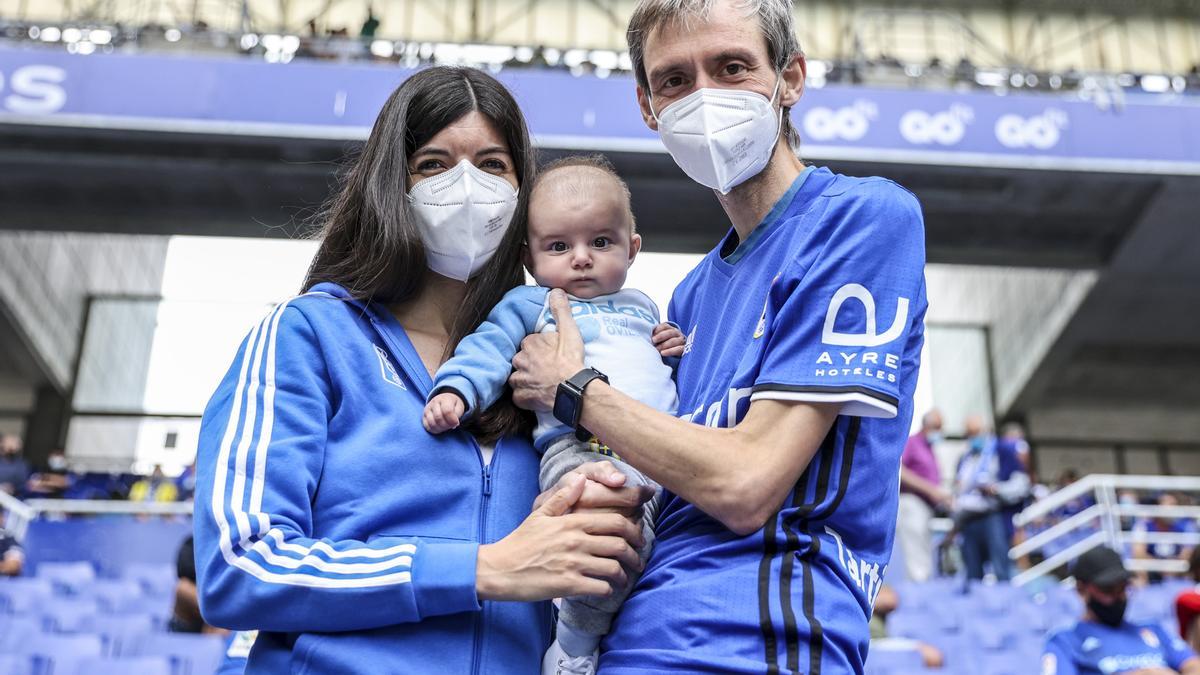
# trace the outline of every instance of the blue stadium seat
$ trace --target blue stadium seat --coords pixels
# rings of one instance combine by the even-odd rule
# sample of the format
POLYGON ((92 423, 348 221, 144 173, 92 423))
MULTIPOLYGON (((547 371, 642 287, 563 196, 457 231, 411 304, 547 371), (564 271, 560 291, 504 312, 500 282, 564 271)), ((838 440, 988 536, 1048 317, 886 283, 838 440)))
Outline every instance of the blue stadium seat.
POLYGON ((891 640, 885 639, 872 641, 866 664, 866 674, 871 675, 892 675, 895 671, 903 669, 923 669, 923 661, 920 654, 908 640, 891 640))
POLYGON ((142 596, 124 601, 119 607, 109 613, 114 616, 129 615, 146 615, 153 616, 160 625, 165 625, 171 616, 173 605, 173 597, 142 596))
POLYGON ((42 618, 38 616, 27 615, 21 616, 0 615, 0 654, 14 653, 19 645, 26 643, 35 636, 39 636, 44 632, 42 618))
POLYGON ((119 616, 101 615, 91 615, 81 627, 81 632, 93 633, 101 636, 107 646, 106 653, 110 655, 119 654, 123 644, 137 638, 154 633, 162 629, 156 617, 148 615, 123 615, 119 616))
POLYGON ((7 613, 14 614, 23 614, 32 612, 47 604, 53 596, 53 588, 49 581, 41 579, 17 578, 0 580, 0 607, 4 608, 7 613))
POLYGON ((54 675, 172 675, 172 665, 170 659, 163 657, 138 657, 125 659, 90 658, 78 661, 75 670, 70 672, 63 672, 56 669, 54 675))
POLYGON ((143 587, 136 581, 125 579, 121 580, 99 579, 80 592, 82 596, 89 596, 95 599, 103 611, 110 613, 123 613, 131 606, 136 607, 144 595, 143 587))
POLYGON ((161 564, 142 563, 128 565, 121 574, 122 579, 132 580, 140 584, 147 595, 162 596, 170 595, 173 591, 177 582, 176 570, 174 566, 169 564, 161 564))
POLYGON ((30 657, 25 655, 7 654, 0 653, 0 674, 5 675, 32 675, 33 671, 33 661, 30 657))
POLYGON ((986 655, 981 658, 978 670, 979 675, 1028 675, 1039 672, 1040 653, 1028 654, 1004 653, 986 655))
POLYGON ((43 562, 36 566, 36 578, 50 581, 57 590, 70 594, 74 594, 87 585, 93 582, 96 578, 95 569, 90 562, 80 561, 76 562, 43 562))
POLYGON ((132 639, 127 643, 121 645, 120 654, 122 658, 146 656, 169 657, 172 662, 174 675, 212 675, 219 667, 225 652, 224 639, 210 635, 170 634, 151 634, 132 639))
POLYGON ((98 635, 52 635, 44 634, 34 636, 30 639, 14 647, 14 654, 34 656, 35 664, 34 672, 38 675, 50 675, 60 673, 75 673, 77 663, 85 659, 103 656, 103 643, 98 635))
POLYGON ((41 609, 40 613, 43 618, 45 628, 48 632, 65 633, 75 633, 84 630, 83 625, 100 612, 95 600, 91 599, 67 598, 57 598, 41 609))

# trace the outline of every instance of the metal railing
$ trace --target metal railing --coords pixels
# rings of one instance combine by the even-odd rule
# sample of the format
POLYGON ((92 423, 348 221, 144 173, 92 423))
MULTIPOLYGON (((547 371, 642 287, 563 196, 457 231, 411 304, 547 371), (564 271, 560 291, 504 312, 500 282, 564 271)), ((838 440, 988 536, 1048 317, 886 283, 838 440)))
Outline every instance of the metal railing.
MULTIPOLYGON (((1071 515, 1028 538, 1010 550, 1009 557, 1015 560, 1040 551, 1054 543, 1072 538, 1077 540, 1015 576, 1012 583, 1021 586, 1048 574, 1095 547, 1105 545, 1125 555, 1126 544, 1169 544, 1188 546, 1200 545, 1200 532, 1133 532, 1130 524, 1131 518, 1200 519, 1200 506, 1172 506, 1119 503, 1117 492, 1122 490, 1145 491, 1168 491, 1200 493, 1200 477, 1188 477, 1092 474, 1032 504, 1014 517, 1016 527, 1028 526, 1053 515, 1058 509, 1087 496, 1093 497, 1093 504, 1079 512, 1071 515)), ((1178 573, 1187 572, 1187 562, 1177 559, 1132 558, 1126 555, 1126 567, 1132 571, 1178 573)))
POLYGON ((193 504, 189 502, 136 502, 116 500, 89 500, 33 499, 22 501, 0 491, 0 509, 6 513, 5 527, 18 542, 23 541, 30 522, 47 514, 68 516, 89 515, 189 516, 193 513, 193 504))

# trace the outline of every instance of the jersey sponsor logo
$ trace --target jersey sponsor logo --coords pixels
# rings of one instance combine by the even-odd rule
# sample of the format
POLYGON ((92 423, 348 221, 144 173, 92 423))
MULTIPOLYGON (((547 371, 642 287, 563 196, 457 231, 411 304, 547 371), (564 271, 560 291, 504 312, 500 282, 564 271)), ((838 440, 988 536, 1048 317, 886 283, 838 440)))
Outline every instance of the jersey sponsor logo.
POLYGON ((398 373, 390 361, 386 352, 377 345, 373 345, 380 363, 382 379, 387 382, 396 386, 403 390, 407 391, 407 388, 401 379, 398 373))
POLYGON ((838 561, 858 589, 863 592, 867 599, 869 606, 873 607, 878 594, 883 586, 882 581, 887 569, 887 564, 872 563, 860 557, 856 558, 851 550, 844 543, 840 534, 829 526, 825 526, 823 530, 835 540, 837 547, 838 561))
MULTIPOLYGON (((834 294, 828 308, 822 330, 822 342, 828 345, 859 348, 868 347, 878 347, 892 342, 901 336, 907 323, 910 299, 902 297, 897 299, 896 312, 891 326, 882 333, 877 332, 876 309, 874 297, 863 285, 852 283, 841 286, 834 294), (836 326, 838 317, 847 301, 854 299, 862 305, 864 316, 863 333, 837 331, 836 326)), ((897 354, 856 349, 852 350, 826 350, 819 355, 815 363, 815 376, 822 378, 862 377, 896 383, 901 359, 897 354)))
POLYGON ((828 308, 822 332, 822 342, 832 345, 858 347, 877 347, 894 341, 901 335, 907 322, 909 298, 898 297, 895 316, 892 325, 882 334, 876 333, 876 307, 874 297, 864 286, 854 283, 844 285, 835 292, 828 308), (865 329, 863 333, 848 333, 838 332, 835 327, 838 315, 847 300, 856 299, 863 305, 865 316, 865 329))
POLYGON ((1142 669, 1165 667, 1166 664, 1161 654, 1154 652, 1134 655, 1115 655, 1102 658, 1097 664, 1100 671, 1106 674, 1122 673, 1142 669))
POLYGON ((1101 643, 1099 639, 1093 636, 1094 637, 1088 637, 1083 643, 1081 648, 1085 651, 1093 651, 1101 646, 1101 643))

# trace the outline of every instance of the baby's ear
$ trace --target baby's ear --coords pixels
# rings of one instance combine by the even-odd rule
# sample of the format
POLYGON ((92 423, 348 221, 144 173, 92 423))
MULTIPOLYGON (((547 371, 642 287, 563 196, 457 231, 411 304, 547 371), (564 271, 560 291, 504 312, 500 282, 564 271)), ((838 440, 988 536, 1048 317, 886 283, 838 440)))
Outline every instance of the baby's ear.
POLYGON ((642 239, 640 235, 641 234, 633 233, 630 240, 629 259, 630 263, 632 263, 640 251, 642 244, 642 239))
POLYGON ((534 273, 533 268, 533 262, 531 252, 528 243, 523 243, 521 249, 521 256, 522 262, 527 272, 531 275, 534 273))

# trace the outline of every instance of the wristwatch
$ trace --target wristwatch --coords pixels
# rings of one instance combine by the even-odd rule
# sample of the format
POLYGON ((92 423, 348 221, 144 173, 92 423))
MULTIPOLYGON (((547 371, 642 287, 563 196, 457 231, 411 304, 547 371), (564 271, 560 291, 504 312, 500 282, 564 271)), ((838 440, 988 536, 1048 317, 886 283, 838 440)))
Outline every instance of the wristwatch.
POLYGON ((559 384, 556 393, 553 409, 553 414, 556 419, 575 430, 576 438, 582 441, 590 439, 592 434, 580 425, 584 390, 593 380, 599 379, 608 384, 608 377, 596 369, 590 367, 586 367, 573 376, 559 384))

